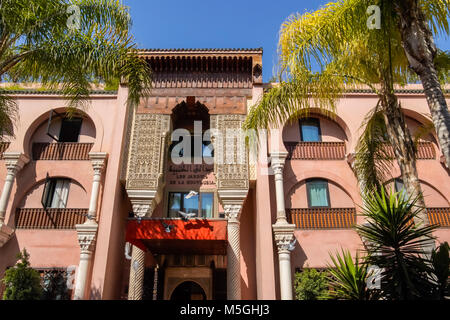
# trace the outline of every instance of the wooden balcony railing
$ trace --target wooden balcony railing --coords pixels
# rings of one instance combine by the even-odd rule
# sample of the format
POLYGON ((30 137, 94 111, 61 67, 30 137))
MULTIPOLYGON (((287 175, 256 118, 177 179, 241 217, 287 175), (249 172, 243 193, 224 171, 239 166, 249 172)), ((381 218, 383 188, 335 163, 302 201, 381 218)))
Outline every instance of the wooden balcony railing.
POLYGON ((430 225, 431 224, 436 224, 441 226, 442 227, 450 227, 450 207, 445 207, 441 208, 427 208, 427 213, 430 225))
MULTIPOLYGON (((436 159, 436 153, 432 142, 420 142, 418 143, 417 152, 417 159, 421 160, 425 160, 436 159)), ((394 152, 392 147, 388 145, 387 149, 388 153, 389 156, 394 158, 394 152)))
POLYGON ((3 154, 8 148, 10 144, 10 142, 0 142, 0 159, 3 159, 3 154))
POLYGON ((72 143, 64 142, 62 143, 33 143, 33 147, 32 151, 33 155, 33 160, 89 160, 89 153, 93 146, 93 143, 72 143))
POLYGON ((287 160, 341 160, 345 159, 345 143, 343 142, 290 142, 285 143, 288 153, 287 160))
POLYGON ((18 208, 16 211, 16 228, 21 229, 75 229, 75 225, 80 224, 85 222, 88 209, 81 209, 63 208, 59 209, 27 208, 18 208))
POLYGON ((356 223, 356 208, 299 208, 297 209, 286 209, 287 217, 289 222, 295 224, 297 228, 304 229, 341 229, 353 227, 356 223))

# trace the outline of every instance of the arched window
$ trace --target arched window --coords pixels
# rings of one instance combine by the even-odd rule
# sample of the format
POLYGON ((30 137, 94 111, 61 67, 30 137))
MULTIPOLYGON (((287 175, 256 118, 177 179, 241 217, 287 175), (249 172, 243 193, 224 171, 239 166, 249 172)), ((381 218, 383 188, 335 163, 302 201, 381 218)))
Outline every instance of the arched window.
POLYGON ((178 155, 179 157, 183 157, 189 153, 191 159, 198 158, 210 158, 214 157, 214 150, 208 134, 206 134, 210 127, 210 118, 208 109, 202 104, 198 102, 195 102, 195 97, 188 97, 186 102, 183 101, 174 108, 171 116, 172 118, 173 130, 180 129, 184 129, 188 131, 191 137, 180 137, 179 140, 174 140, 169 148, 169 154, 171 154, 174 147, 178 144, 182 142, 186 147, 189 146, 191 150, 184 150, 184 147, 179 150, 178 155), (182 141, 187 138, 191 141, 182 141), (199 145, 201 149, 196 149, 199 145))

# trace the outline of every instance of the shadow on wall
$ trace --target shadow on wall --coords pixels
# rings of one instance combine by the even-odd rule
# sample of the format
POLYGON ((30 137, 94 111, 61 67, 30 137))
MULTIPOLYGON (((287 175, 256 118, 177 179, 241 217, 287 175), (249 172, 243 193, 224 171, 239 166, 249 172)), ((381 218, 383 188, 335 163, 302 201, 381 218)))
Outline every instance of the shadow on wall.
MULTIPOLYGON (((17 256, 18 254, 21 250, 15 233, 14 234, 10 240, 1 248, 0 249, 0 282, 2 278, 3 279, 4 274, 7 268, 10 267, 14 266, 18 260, 17 256)), ((2 296, 2 293, 0 293, 0 300, 2 296)), ((0 284, 0 290, 2 287, 1 282, 0 284)))
POLYGON ((297 245, 296 245, 294 250, 291 252, 292 262, 291 264, 293 272, 294 272, 296 268, 303 268, 305 263, 306 262, 308 258, 306 254, 301 245, 301 243, 298 238, 297 241, 297 245))

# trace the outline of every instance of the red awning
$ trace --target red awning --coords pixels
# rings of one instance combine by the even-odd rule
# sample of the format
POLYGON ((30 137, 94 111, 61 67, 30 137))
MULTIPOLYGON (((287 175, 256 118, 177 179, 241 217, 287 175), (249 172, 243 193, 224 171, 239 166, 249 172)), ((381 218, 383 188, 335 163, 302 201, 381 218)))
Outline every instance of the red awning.
POLYGON ((227 228, 227 220, 197 219, 191 219, 187 222, 180 219, 146 219, 139 222, 136 220, 129 221, 127 226, 126 241, 136 246, 145 251, 149 250, 153 253, 166 254, 186 253, 195 254, 226 254, 227 228), (172 225, 170 232, 166 232, 166 226, 172 225))

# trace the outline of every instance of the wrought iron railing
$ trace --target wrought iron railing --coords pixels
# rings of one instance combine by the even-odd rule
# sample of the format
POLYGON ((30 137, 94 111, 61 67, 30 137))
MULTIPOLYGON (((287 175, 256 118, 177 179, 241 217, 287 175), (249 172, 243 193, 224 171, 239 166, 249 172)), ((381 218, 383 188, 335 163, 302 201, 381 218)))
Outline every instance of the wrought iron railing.
POLYGON ((345 159, 345 142, 292 142, 294 143, 289 142, 285 144, 288 152, 288 160, 340 160, 345 159))
POLYGON ((41 208, 18 208, 16 211, 15 222, 16 220, 16 228, 21 229, 75 229, 75 224, 80 224, 85 222, 88 211, 88 209, 66 208, 51 208, 47 209, 41 208))
POLYGON ((356 208, 295 208, 286 210, 287 216, 289 222, 295 224, 298 229, 333 229, 352 228, 356 223, 356 208))
POLYGON ((431 224, 436 224, 441 226, 442 227, 450 227, 450 207, 444 207, 440 208, 427 208, 427 213, 430 225, 431 224))
POLYGON ((33 156, 33 160, 89 160, 89 153, 93 146, 93 143, 74 143, 64 142, 62 143, 33 143, 33 148, 32 152, 33 156))
MULTIPOLYGON (((432 142, 419 142, 417 148, 417 159, 422 160, 427 160, 436 159, 436 152, 435 150, 432 142)), ((392 146, 387 146, 387 151, 389 156, 394 158, 394 152, 392 146)))

